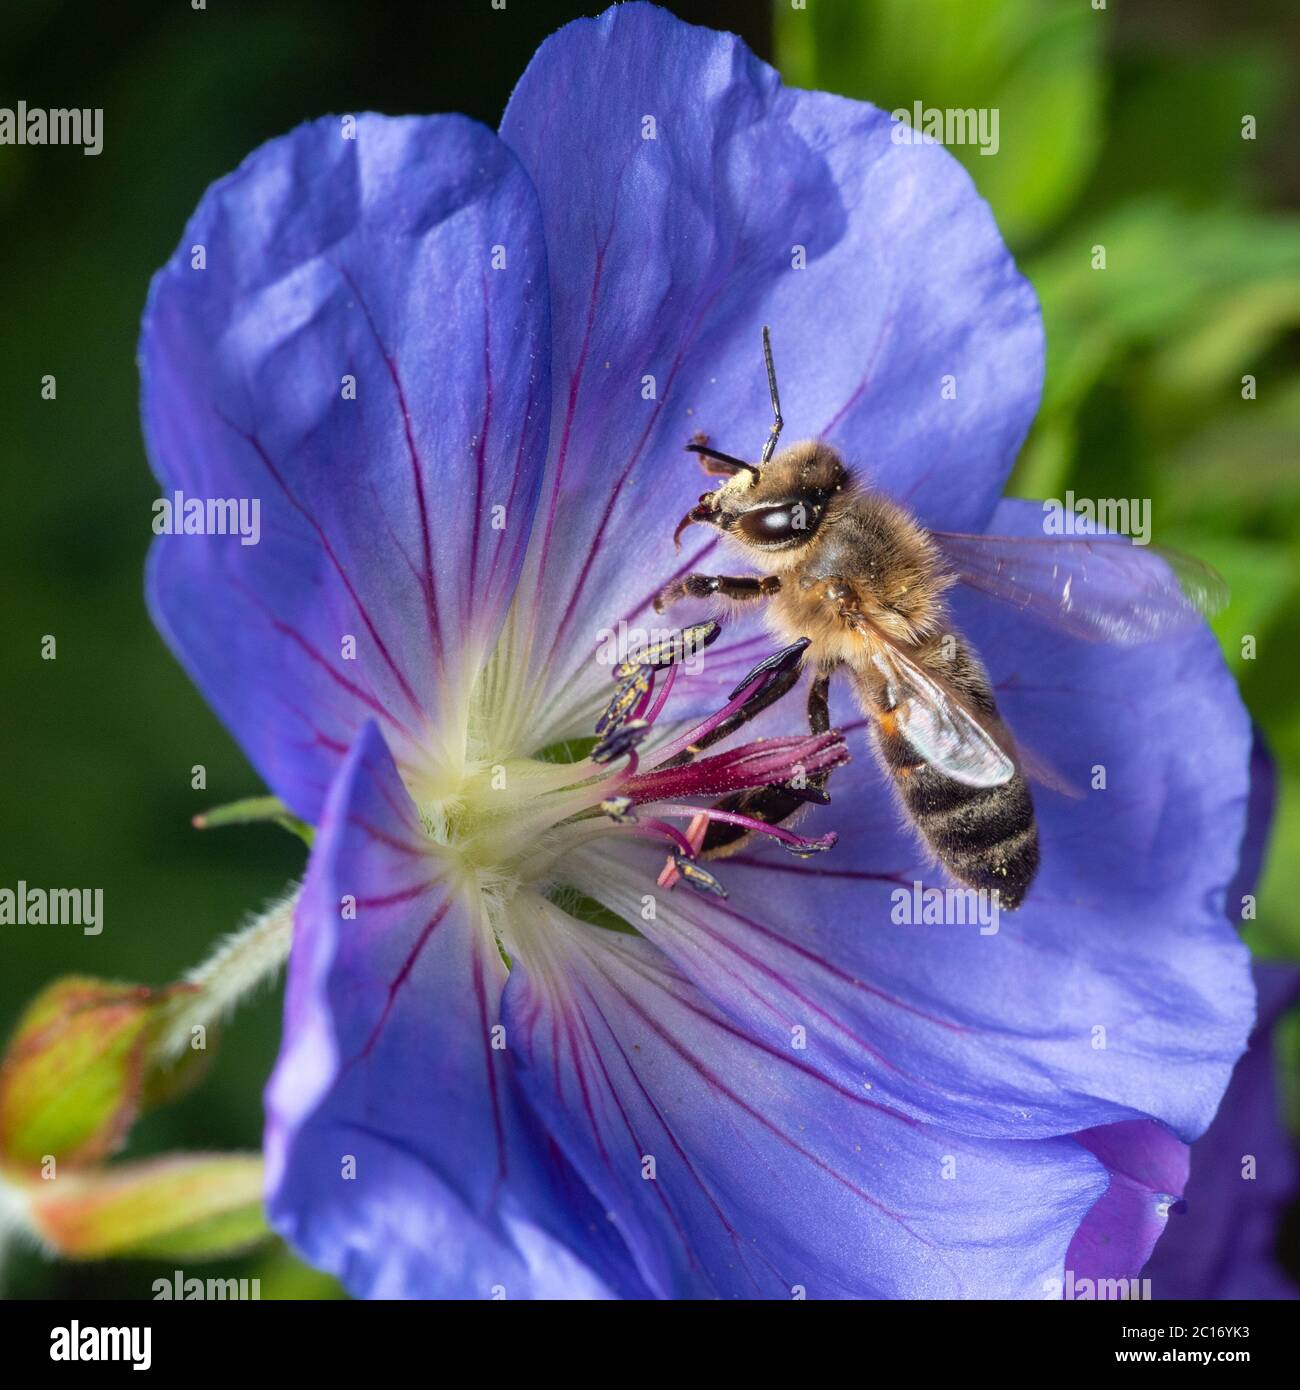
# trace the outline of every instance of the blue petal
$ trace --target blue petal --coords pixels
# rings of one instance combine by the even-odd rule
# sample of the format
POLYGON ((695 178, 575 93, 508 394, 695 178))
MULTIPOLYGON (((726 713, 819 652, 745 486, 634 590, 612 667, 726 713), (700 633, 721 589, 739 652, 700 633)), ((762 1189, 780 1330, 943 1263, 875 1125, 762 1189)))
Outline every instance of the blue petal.
POLYGON ((548 639, 532 658, 547 675, 552 700, 539 717, 548 738, 578 732, 596 696, 582 678, 603 627, 655 620, 647 605, 653 592, 678 569, 727 569, 716 543, 691 531, 681 556, 671 554, 671 529, 701 492, 702 476, 683 446, 697 430, 734 455, 757 457, 771 421, 759 326, 771 324, 788 442, 816 435, 854 448, 854 461, 931 525, 978 530, 990 514, 1038 403, 1044 346, 1036 298, 1013 264, 988 210, 959 164, 940 146, 895 144, 889 115, 865 103, 787 88, 733 36, 683 24, 656 6, 626 4, 565 27, 541 46, 512 96, 500 129, 538 186, 550 259, 554 334, 552 456, 531 561, 541 572, 534 600, 548 639))
POLYGON ((528 1094, 623 1232, 653 1290, 664 1296, 754 1298, 1042 1297, 1048 1282, 1059 1277, 1070 1236, 1105 1184, 1098 1163, 1070 1140, 1008 1142, 967 1139, 890 1115, 863 1092, 828 1084, 805 1060, 795 1035, 774 1046, 751 1042, 647 942, 549 916, 536 925, 548 941, 546 965, 516 965, 506 989, 502 1012, 528 1094))
POLYGON ((265 145, 205 194, 174 256, 153 282, 140 343, 144 423, 152 464, 167 497, 259 499, 261 538, 255 546, 228 535, 162 535, 151 553, 149 588, 154 617, 166 638, 271 787, 299 814, 314 820, 334 769, 366 719, 377 717, 401 764, 441 725, 450 737, 464 722, 469 680, 499 630, 522 561, 544 462, 549 413, 547 277, 536 195, 512 154, 490 131, 460 117, 390 119, 367 115, 356 119, 354 139, 339 118, 325 118, 265 145))
POLYGON ((1250 761, 1250 787, 1247 804, 1246 825, 1242 840, 1237 871, 1227 890, 1225 908, 1229 920, 1235 923, 1253 919, 1245 916, 1247 898, 1255 893, 1261 874, 1272 831, 1277 795, 1276 766, 1261 729, 1253 725, 1250 761))
POLYGON ((268 1208, 273 1224, 313 1265, 338 1275, 354 1294, 379 1297, 599 1297, 643 1291, 618 1238, 571 1169, 521 1104, 508 1053, 493 1044, 506 969, 477 896, 457 886, 455 865, 434 856, 378 730, 366 725, 331 791, 297 914, 282 1050, 267 1092, 268 1208))
MULTIPOLYGON (((1247 1055, 1238 1062, 1224 1100, 1207 1134, 1191 1150, 1153 1121, 1134 1121, 1106 1126, 1075 1136, 1107 1166, 1109 1189, 1083 1221, 1066 1258, 1075 1297, 1089 1279, 1096 1297, 1100 1280, 1133 1279, 1141 1269, 1146 1282, 1141 1296, 1207 1298, 1228 1287, 1236 1297, 1295 1297, 1297 1292, 1271 1258, 1280 1206, 1295 1194, 1296 1156, 1279 1123, 1272 1066, 1272 1029, 1300 992, 1300 971, 1256 963, 1254 973, 1260 1000, 1259 1015, 1247 1055), (1245 1181, 1237 1149, 1264 1141, 1268 1174, 1245 1181), (1185 1198, 1190 1155, 1199 1169, 1192 1217, 1185 1198)), ((1275 767, 1257 728, 1252 745, 1247 821, 1236 874, 1225 904, 1230 920, 1241 911, 1242 897, 1255 890, 1271 825, 1275 793, 1275 767)))

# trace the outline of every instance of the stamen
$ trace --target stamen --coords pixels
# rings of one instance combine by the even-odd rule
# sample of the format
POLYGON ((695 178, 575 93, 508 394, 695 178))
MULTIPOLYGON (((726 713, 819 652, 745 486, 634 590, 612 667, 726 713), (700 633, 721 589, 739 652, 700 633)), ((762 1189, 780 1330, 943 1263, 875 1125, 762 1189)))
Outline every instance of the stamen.
POLYGON ((653 725, 661 711, 669 695, 674 684, 678 667, 673 664, 669 669, 659 693, 653 705, 644 716, 647 723, 653 725))
MULTIPOLYGON (((713 620, 677 631, 632 654, 613 668, 618 687, 596 725, 597 741, 588 758, 599 767, 626 756, 626 765, 608 781, 603 774, 594 779, 614 794, 578 810, 577 820, 565 823, 579 842, 601 833, 593 811, 630 833, 671 844, 673 851, 656 881, 670 890, 683 878, 694 891, 725 898, 727 893, 715 876, 696 862, 713 822, 725 823, 749 834, 764 835, 800 858, 827 851, 837 842, 834 831, 812 838, 738 810, 691 804, 689 798, 726 797, 739 792, 779 789, 794 803, 825 804, 830 800, 822 785, 830 771, 848 760, 848 751, 840 732, 761 739, 705 757, 698 757, 710 743, 718 743, 755 712, 745 707, 766 696, 764 707, 787 688, 810 643, 804 638, 762 659, 743 678, 720 710, 657 750, 654 770, 640 773, 637 751, 664 709, 686 657, 712 644, 721 633, 721 624, 713 620), (685 834, 662 816, 690 818, 685 834), (636 813, 641 806, 655 813, 647 818, 636 813), (656 687, 659 671, 667 672, 656 687)), ((553 859, 556 848, 552 843, 546 852, 553 859)))
POLYGON ((693 889, 702 894, 715 896, 726 899, 729 895, 715 876, 695 863, 681 858, 676 858, 673 865, 682 879, 693 889))
POLYGON ((618 728, 647 701, 652 691, 654 675, 653 669, 648 663, 628 667, 628 672, 596 724, 595 732, 599 738, 618 728))
POLYGON ((810 639, 805 637, 759 661, 731 692, 729 698, 736 699, 754 679, 764 675, 768 680, 791 669, 800 663, 804 652, 810 644, 810 639))
POLYGON ((596 735, 602 739, 630 719, 642 719, 651 725, 661 711, 674 682, 678 664, 713 643, 721 633, 721 624, 713 619, 678 631, 618 663, 613 669, 613 677, 621 683, 595 726, 596 735), (666 681, 648 715, 655 686, 655 673, 664 669, 668 671, 666 681))
MULTIPOLYGON (((695 858, 703 844, 708 832, 708 818, 702 814, 696 814, 687 826, 686 837, 692 848, 691 858, 695 858)), ((676 867, 675 857, 670 855, 657 878, 657 885, 671 890, 676 884, 680 877, 676 867)))
POLYGON ((624 781, 622 789, 639 803, 673 798, 726 795, 732 792, 802 781, 847 763, 849 755, 841 733, 831 732, 826 734, 765 739, 686 764, 657 768, 624 781))
POLYGON ((638 667, 647 666, 657 669, 673 666, 711 645, 721 634, 722 626, 717 620, 709 620, 671 633, 668 637, 634 653, 613 669, 614 679, 622 679, 638 667))
POLYGON ((717 712, 658 751, 657 767, 662 767, 683 752, 691 752, 694 744, 705 737, 734 713, 761 695, 770 683, 799 660, 809 643, 809 638, 801 640, 759 662, 732 692, 727 703, 717 712))
POLYGON ((833 830, 815 838, 804 837, 782 827, 740 813, 723 810, 715 807, 703 808, 688 805, 658 804, 655 809, 663 816, 702 816, 711 821, 717 821, 742 827, 751 832, 769 836, 800 857, 807 857, 830 850, 837 843, 838 835, 833 830))
POLYGON ((612 730, 593 748, 589 756, 593 763, 603 765, 626 753, 633 754, 636 747, 650 731, 650 724, 645 720, 631 720, 620 727, 612 730))
POLYGON ((655 671, 647 669, 649 673, 646 680, 646 687, 633 713, 633 718, 637 720, 643 720, 650 725, 654 721, 646 717, 646 711, 651 703, 655 688, 655 671))
MULTIPOLYGON (((670 840, 677 846, 683 856, 689 859, 695 859, 697 849, 685 835, 668 822, 657 819, 649 819, 639 823, 640 831, 651 831, 658 837, 670 840)), ((674 862, 678 856, 672 856, 674 862)))

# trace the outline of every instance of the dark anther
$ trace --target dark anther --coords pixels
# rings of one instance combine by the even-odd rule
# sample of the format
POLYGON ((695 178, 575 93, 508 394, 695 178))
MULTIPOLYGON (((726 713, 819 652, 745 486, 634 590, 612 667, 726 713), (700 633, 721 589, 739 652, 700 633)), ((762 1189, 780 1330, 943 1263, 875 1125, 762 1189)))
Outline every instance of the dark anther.
POLYGON ((617 796, 603 800, 600 804, 600 811, 618 824, 628 824, 635 823, 637 818, 633 810, 634 803, 632 798, 628 796, 617 796))
POLYGON ((804 652, 810 644, 810 638, 800 638, 796 642, 781 650, 768 656, 754 666, 750 672, 742 679, 730 693, 728 699, 735 699, 757 678, 761 676, 771 677, 792 669, 800 663, 804 652))
POLYGON ((595 726, 595 733, 603 738, 623 724, 640 702, 649 693, 653 672, 650 665, 631 666, 629 672, 624 678, 595 726))
POLYGON ((592 750, 589 756, 592 762, 602 765, 634 750, 649 732, 650 726, 646 720, 638 719, 629 721, 605 736, 592 750))
POLYGON ((663 669, 678 663, 711 645, 721 633, 723 627, 715 619, 689 626, 671 634, 665 639, 636 652, 613 669, 615 679, 623 679, 637 668, 663 669))
POLYGON ((706 870, 686 859, 680 856, 673 856, 673 864, 685 882, 696 891, 702 894, 715 896, 726 899, 728 895, 718 879, 706 870))

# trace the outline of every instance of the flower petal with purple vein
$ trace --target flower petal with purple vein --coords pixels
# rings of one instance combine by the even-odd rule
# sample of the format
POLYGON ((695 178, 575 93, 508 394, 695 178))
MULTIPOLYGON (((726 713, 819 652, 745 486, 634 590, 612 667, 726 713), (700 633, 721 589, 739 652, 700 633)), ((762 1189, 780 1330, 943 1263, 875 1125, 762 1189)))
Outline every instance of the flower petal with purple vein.
MULTIPOLYGON (((1154 1116, 1190 1140, 1208 1125, 1248 1031, 1252 999, 1247 952, 1223 917, 1223 888, 1234 875, 1245 816, 1250 728, 1210 634, 1117 652, 1012 622, 975 600, 965 621, 990 663, 1008 719, 1030 748, 1086 788, 1095 764, 1107 769, 1107 785, 1078 800, 1041 789, 1036 793, 1045 860, 1030 900, 987 936, 976 926, 894 924, 892 895, 916 882, 941 883, 897 813, 886 777, 862 748, 862 718, 842 693, 834 718, 859 756, 832 778, 833 808, 827 817, 840 834, 833 856, 805 866, 761 845, 725 862, 727 902, 673 895, 642 928, 715 1003, 761 1040, 779 1045, 795 1022, 809 1028, 809 1062, 846 1086, 871 1081, 881 1099, 909 1114, 982 1134, 1027 1137, 1072 1132, 1110 1121, 1154 1116)), ((649 851, 622 846, 574 859, 575 885, 616 912, 636 913, 649 851)), ((1003 503, 995 524, 1011 532, 1037 510, 1032 503, 1003 503)))
POLYGON ((368 718, 379 720, 400 764, 426 774, 429 756, 464 734, 471 681, 495 641, 522 562, 544 463, 549 412, 547 271, 536 196, 513 156, 491 131, 458 116, 400 119, 360 116, 352 136, 340 118, 324 118, 267 144, 206 193, 170 263, 153 280, 140 343, 145 435, 159 482, 192 498, 257 498, 263 535, 255 546, 228 535, 161 535, 149 566, 149 600, 159 628, 269 784, 298 815, 314 820, 334 770, 368 718), (505 269, 491 268, 496 246, 506 247, 505 269))
POLYGON ((1065 1250, 1082 1216, 1104 1190, 1104 1176, 1094 1160, 1070 1140, 999 1142, 963 1137, 892 1114, 862 1089, 835 1085, 806 1063, 794 1037, 760 1045, 719 1011, 650 943, 581 925, 552 912, 515 927, 533 950, 511 973, 502 1009, 529 1096, 619 1226, 652 1288, 662 1296, 756 1298, 1040 1297, 1044 1280, 1059 1274, 1065 1250))
POLYGON ((508 1054, 492 1041, 506 969, 476 890, 467 892, 454 861, 435 854, 376 726, 368 723, 340 771, 326 807, 298 910, 287 992, 284 1043, 267 1092, 267 1194, 272 1223, 315 1265, 334 1273, 357 1295, 380 1297, 483 1297, 599 1297, 643 1291, 611 1226, 518 1096, 508 1054))

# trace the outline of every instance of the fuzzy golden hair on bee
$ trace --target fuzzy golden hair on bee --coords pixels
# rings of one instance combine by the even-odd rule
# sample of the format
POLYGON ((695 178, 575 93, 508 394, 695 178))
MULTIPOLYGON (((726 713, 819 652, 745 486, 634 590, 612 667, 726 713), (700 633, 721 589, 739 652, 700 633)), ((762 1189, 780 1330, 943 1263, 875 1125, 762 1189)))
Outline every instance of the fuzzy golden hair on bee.
POLYGON ((748 485, 739 495, 745 505, 770 504, 807 495, 824 494, 828 499, 853 483, 848 469, 836 450, 824 441, 808 440, 791 446, 783 450, 761 469, 757 477, 746 476, 744 480, 748 485))
POLYGON ((917 524, 907 511, 882 495, 863 488, 855 488, 840 499, 837 513, 828 517, 805 562, 810 572, 842 573, 851 559, 867 609, 889 636, 919 644, 942 635, 951 625, 944 595, 954 582, 928 532, 917 524))

